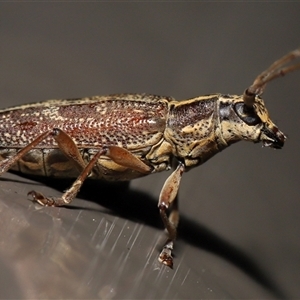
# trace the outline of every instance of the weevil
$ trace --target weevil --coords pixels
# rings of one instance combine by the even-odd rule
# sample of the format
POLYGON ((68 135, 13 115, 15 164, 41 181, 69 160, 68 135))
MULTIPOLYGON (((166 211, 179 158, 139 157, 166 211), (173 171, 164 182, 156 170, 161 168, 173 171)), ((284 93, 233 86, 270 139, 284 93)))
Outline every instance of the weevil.
POLYGON ((275 62, 255 79, 252 85, 241 95, 211 94, 177 102, 174 98, 144 94, 119 94, 67 100, 51 100, 18 106, 0 110, 0 175, 10 169, 23 173, 46 176, 75 178, 73 185, 58 198, 45 196, 37 191, 28 192, 33 201, 45 206, 63 206, 72 202, 86 178, 101 179, 112 181, 127 181, 150 174, 170 169, 175 160, 175 168, 164 184, 159 197, 158 206, 161 217, 168 234, 168 238, 159 256, 159 262, 173 268, 172 252, 179 218, 177 202, 177 194, 183 173, 196 166, 200 165, 225 148, 241 140, 251 141, 255 143, 262 142, 264 146, 279 149, 283 147, 286 137, 271 120, 261 96, 267 83, 276 78, 300 68, 300 64, 288 65, 292 60, 300 57, 300 48, 291 52, 275 62))

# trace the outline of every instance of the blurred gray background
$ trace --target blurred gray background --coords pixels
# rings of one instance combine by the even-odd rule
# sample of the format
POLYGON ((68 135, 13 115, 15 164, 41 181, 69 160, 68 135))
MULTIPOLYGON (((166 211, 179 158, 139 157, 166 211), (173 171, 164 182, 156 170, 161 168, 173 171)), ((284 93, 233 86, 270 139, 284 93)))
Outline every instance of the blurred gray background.
MULTIPOLYGON (((156 206, 160 189, 169 174, 165 172, 133 181, 129 188, 99 183, 87 183, 70 208, 43 208, 27 200, 26 194, 31 188, 57 197, 71 183, 51 180, 40 181, 6 173, 0 180, 0 299, 24 298, 147 299, 265 298, 300 298, 300 243, 299 194, 300 172, 299 153, 300 71, 270 83, 263 95, 273 120, 288 137, 285 148, 277 151, 244 142, 237 144, 219 154, 204 165, 189 172, 183 177, 180 193, 181 224, 175 249, 174 270, 168 269, 156 261, 165 237, 156 206)), ((125 92, 149 93, 172 96, 179 100, 214 92, 240 94, 249 86, 257 75, 282 55, 300 46, 300 2, 271 3, 129 2, 47 3, 0 3, 1 109, 9 106, 50 99, 69 98, 125 92)))

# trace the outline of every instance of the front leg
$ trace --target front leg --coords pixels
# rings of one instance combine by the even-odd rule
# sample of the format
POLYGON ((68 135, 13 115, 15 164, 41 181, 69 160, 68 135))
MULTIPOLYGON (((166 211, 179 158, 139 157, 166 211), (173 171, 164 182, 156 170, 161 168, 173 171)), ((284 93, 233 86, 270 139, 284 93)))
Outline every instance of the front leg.
POLYGON ((168 233, 168 238, 166 242, 164 247, 159 256, 159 261, 164 264, 172 268, 173 266, 173 259, 172 255, 173 245, 176 238, 177 232, 177 227, 179 220, 178 206, 178 202, 177 195, 180 183, 185 167, 180 161, 176 169, 167 179, 164 185, 160 194, 159 201, 158 205, 161 217, 165 227, 168 233), (170 205, 172 210, 168 218, 166 211, 170 205))

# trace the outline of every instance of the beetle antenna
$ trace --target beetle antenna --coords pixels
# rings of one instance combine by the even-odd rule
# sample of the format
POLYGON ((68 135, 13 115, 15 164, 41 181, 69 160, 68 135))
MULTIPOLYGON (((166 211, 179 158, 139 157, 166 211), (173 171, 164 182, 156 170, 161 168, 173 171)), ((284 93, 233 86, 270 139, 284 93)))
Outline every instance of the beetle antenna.
POLYGON ((245 91, 243 95, 243 99, 245 104, 248 108, 252 108, 257 95, 261 95, 263 93, 267 83, 279 77, 287 74, 300 68, 300 63, 288 66, 285 66, 291 61, 300 57, 300 48, 298 48, 284 56, 276 61, 267 69, 257 76, 252 85, 247 89, 245 91))

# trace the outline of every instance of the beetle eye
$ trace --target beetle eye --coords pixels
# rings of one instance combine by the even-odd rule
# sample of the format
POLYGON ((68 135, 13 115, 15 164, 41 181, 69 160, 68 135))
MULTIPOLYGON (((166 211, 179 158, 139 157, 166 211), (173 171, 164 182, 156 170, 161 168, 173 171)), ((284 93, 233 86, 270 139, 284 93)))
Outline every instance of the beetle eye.
POLYGON ((261 120, 255 112, 256 111, 252 108, 247 107, 244 103, 236 103, 234 107, 235 111, 240 118, 248 125, 253 126, 258 124, 261 123, 261 120))

